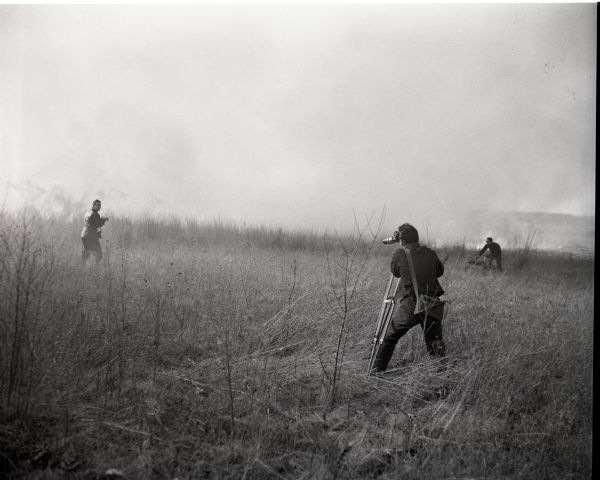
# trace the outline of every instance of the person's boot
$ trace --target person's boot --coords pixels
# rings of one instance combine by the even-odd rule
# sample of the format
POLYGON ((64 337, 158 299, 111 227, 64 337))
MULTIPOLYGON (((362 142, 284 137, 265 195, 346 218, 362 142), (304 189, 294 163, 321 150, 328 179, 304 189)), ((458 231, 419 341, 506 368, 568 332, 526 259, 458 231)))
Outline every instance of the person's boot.
POLYGON ((379 349, 377 353, 372 371, 372 373, 382 373, 386 370, 395 348, 395 342, 389 342, 384 340, 379 349))

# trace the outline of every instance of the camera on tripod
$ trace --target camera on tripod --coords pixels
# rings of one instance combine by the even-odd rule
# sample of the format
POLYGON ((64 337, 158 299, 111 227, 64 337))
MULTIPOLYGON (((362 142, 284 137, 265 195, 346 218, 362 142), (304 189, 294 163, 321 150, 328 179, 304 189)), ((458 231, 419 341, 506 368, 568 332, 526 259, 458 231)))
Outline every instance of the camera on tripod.
POLYGON ((392 237, 387 238, 382 241, 385 244, 391 244, 400 242, 400 235, 399 231, 395 231, 392 237))

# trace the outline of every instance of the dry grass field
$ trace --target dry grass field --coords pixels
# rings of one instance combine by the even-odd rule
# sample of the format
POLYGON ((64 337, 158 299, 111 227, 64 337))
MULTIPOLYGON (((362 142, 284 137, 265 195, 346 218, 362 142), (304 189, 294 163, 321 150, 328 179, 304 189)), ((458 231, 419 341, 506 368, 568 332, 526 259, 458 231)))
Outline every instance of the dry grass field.
POLYGON ((445 371, 428 359, 420 330, 414 329, 400 341, 386 376, 366 378, 366 369, 373 330, 389 274, 389 260, 395 247, 381 245, 364 231, 338 238, 266 227, 242 227, 220 223, 202 225, 173 219, 110 220, 103 233, 104 260, 98 267, 80 264, 79 221, 0 216, 0 477, 40 479, 371 479, 560 479, 591 478, 594 258, 540 252, 530 249, 506 251, 504 274, 464 268, 470 253, 459 247, 437 247, 440 258, 446 258, 446 274, 441 279, 449 305, 444 327, 448 356, 445 371))

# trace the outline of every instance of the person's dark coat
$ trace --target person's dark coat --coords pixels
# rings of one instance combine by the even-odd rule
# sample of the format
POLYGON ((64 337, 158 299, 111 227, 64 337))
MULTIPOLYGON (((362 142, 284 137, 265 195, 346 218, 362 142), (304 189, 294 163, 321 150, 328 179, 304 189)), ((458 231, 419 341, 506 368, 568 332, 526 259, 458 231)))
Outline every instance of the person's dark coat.
MULTIPOLYGON (((416 244, 412 244, 405 247, 410 250, 419 292, 433 297, 438 297, 443 295, 444 291, 437 279, 443 275, 444 271, 443 263, 439 259, 435 251, 427 247, 416 244)), ((403 248, 399 248, 393 255, 391 263, 391 271, 394 276, 401 278, 402 286, 402 290, 401 295, 410 294, 414 295, 412 279, 406 254, 403 248)))
POLYGON ((492 259, 500 259, 501 257, 501 248, 499 244, 495 242, 490 242, 492 243, 486 243, 483 247, 479 252, 480 257, 485 251, 489 249, 490 255, 492 259))
POLYGON ((82 231, 81 236, 82 239, 86 239, 90 244, 95 243, 100 238, 99 234, 99 230, 105 223, 107 219, 100 217, 99 213, 95 210, 92 210, 86 214, 85 219, 85 225, 82 231))

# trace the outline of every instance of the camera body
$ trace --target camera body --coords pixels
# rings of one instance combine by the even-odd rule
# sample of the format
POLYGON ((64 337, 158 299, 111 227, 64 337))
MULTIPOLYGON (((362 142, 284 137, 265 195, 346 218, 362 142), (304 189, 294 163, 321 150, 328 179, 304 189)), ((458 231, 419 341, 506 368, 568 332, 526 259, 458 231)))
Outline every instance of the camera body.
POLYGON ((400 242, 400 235, 399 231, 395 231, 392 237, 387 238, 382 241, 385 244, 392 244, 400 242))

